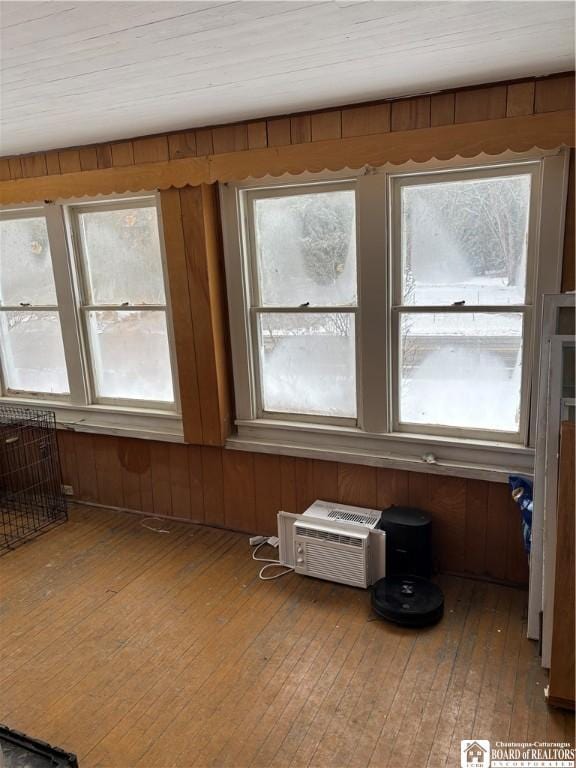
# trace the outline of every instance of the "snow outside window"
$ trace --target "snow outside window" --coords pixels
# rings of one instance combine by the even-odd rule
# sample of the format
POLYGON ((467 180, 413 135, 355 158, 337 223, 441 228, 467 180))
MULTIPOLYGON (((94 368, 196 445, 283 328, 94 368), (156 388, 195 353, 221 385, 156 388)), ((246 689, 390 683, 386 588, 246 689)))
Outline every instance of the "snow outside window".
POLYGON ((73 209, 76 229, 81 243, 83 287, 81 306, 90 355, 95 396, 99 402, 145 401, 160 403, 174 403, 174 394, 172 380, 164 285, 157 213, 154 205, 146 205, 108 209, 86 207, 73 209))
POLYGON ((3 215, 0 219, 0 352, 3 387, 8 393, 29 392, 41 396, 65 397, 70 391, 65 359, 59 311, 46 220, 41 210, 3 215))
POLYGON ((353 189, 334 190, 256 198, 251 202, 254 272, 252 312, 260 389, 259 396, 261 412, 284 414, 288 413, 356 418, 356 342, 355 315, 357 304, 356 238, 355 229, 355 194, 353 189))
POLYGON ((533 444, 534 413, 530 411, 531 389, 535 384, 533 363, 539 347, 538 322, 542 293, 558 291, 567 166, 565 152, 476 163, 470 159, 454 164, 436 161, 337 174, 322 174, 221 185, 221 194, 238 431, 238 440, 253 448, 266 444, 328 450, 331 442, 347 452, 355 438, 360 449, 370 454, 367 436, 384 456, 386 439, 397 457, 408 443, 439 446, 466 441, 521 447, 533 444), (545 264, 538 256, 546 248, 545 264))
POLYGON ((166 411, 176 410, 171 357, 171 334, 164 280, 162 246, 156 197, 151 196, 128 199, 106 199, 74 205, 48 204, 34 208, 18 208, 0 212, 0 328, 1 396, 23 399, 58 400, 60 407, 107 406, 166 411))
POLYGON ((457 174, 444 175, 436 179, 398 179, 393 197, 395 234, 395 268, 399 271, 398 324, 399 341, 396 361, 398 381, 397 417, 399 424, 458 428, 518 434, 521 422, 525 316, 532 298, 527 295, 528 244, 532 174, 500 175, 496 170, 487 175, 460 180, 457 174))

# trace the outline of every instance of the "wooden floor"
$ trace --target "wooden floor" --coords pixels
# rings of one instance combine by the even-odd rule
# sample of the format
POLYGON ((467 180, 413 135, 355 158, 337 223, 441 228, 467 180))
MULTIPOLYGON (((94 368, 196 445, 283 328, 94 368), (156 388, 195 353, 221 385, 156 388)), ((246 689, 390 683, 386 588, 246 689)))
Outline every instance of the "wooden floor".
POLYGON ((318 766, 397 768, 460 765, 460 738, 515 740, 573 740, 574 717, 547 708, 542 695, 547 678, 540 668, 534 644, 524 639, 525 591, 457 578, 441 579, 446 595, 446 617, 436 628, 413 632, 376 620, 369 610, 369 593, 293 575, 266 584, 257 579, 257 564, 250 560, 246 535, 162 520, 168 534, 145 529, 139 517, 100 509, 76 508, 69 522, 0 559, 0 722, 78 753, 80 766, 120 767, 257 766, 318 766))

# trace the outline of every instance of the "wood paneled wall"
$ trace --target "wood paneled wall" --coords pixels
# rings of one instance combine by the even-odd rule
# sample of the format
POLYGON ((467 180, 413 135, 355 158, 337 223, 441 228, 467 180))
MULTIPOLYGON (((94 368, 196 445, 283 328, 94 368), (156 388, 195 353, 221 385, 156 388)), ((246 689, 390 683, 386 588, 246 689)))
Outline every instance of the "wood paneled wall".
POLYGON ((221 229, 218 211, 218 198, 216 184, 161 191, 161 200, 170 296, 178 371, 184 434, 186 442, 208 445, 222 445, 231 431, 231 399, 230 372, 228 364, 228 336, 224 270, 220 233, 221 229))
POLYGON ((64 483, 72 485, 79 500, 139 511, 149 515, 177 518, 250 533, 271 534, 276 533, 276 514, 279 509, 300 513, 317 498, 384 509, 391 504, 419 506, 433 516, 435 557, 440 570, 523 585, 527 583, 527 559, 522 547, 519 510, 512 500, 507 486, 503 484, 326 461, 242 452, 207 446, 183 445, 127 438, 59 431, 59 443, 64 483))
MULTIPOLYGON (((311 142, 372 135, 526 116, 574 109, 574 73, 564 73, 545 77, 461 89, 403 99, 351 106, 326 111, 305 113, 221 126, 201 128, 83 147, 54 150, 22 156, 0 158, 0 181, 75 173, 99 169, 128 167, 136 164, 166 162, 183 158, 291 145, 302 145, 311 142)), ((570 179, 562 287, 564 291, 575 290, 574 231, 574 152, 570 179)), ((219 397, 226 397, 219 379, 219 397)), ((220 327, 218 320, 214 318, 215 333, 220 327)), ((176 201, 171 200, 169 204, 175 211, 176 201)), ((191 197, 193 193, 184 193, 183 197, 191 197)))
POLYGON ((384 133, 514 117, 574 109, 574 73, 564 73, 542 78, 486 85, 403 99, 351 106, 319 112, 312 112, 132 139, 86 147, 70 148, 0 159, 0 181, 77 172, 225 153, 384 133))

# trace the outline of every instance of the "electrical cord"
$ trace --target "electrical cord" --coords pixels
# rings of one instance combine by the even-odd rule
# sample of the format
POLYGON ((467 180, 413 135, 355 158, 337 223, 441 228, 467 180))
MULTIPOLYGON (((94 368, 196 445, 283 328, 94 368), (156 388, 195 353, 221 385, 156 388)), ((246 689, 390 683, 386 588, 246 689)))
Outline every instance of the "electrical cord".
POLYGON ((257 557, 257 554, 261 548, 267 545, 272 546, 267 538, 256 546, 252 553, 252 559, 259 562, 263 562, 268 564, 261 568, 258 575, 261 580, 275 580, 295 570, 291 567, 284 566, 279 560, 267 558, 257 557), (264 575, 267 570, 276 567, 284 567, 284 570, 276 574, 268 576, 264 575))

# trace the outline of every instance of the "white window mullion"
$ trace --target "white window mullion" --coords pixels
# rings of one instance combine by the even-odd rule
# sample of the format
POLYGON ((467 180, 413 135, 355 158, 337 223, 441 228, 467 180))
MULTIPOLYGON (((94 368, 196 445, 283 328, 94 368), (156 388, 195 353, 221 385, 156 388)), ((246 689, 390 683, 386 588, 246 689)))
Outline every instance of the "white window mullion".
POLYGON ((541 324, 544 294, 559 293, 561 286, 567 190, 569 170, 569 153, 565 150, 555 156, 544 157, 541 162, 541 172, 537 189, 533 190, 531 205, 531 220, 535 223, 530 233, 529 249, 533 249, 535 269, 530 282, 531 296, 534 310, 530 319, 531 325, 525 332, 525 342, 531 345, 531 358, 532 363, 530 381, 533 406, 530 410, 530 419, 528 441, 529 446, 535 446, 537 408, 536 408, 541 340, 541 324))
POLYGON ((81 332, 77 309, 72 266, 62 206, 48 204, 45 208, 46 220, 51 250, 54 276, 60 316, 63 341, 70 388, 70 401, 77 405, 87 405, 90 401, 88 386, 86 381, 81 332))
POLYGON ((357 221, 359 288, 359 302, 357 336, 358 342, 358 362, 359 426, 366 431, 373 433, 383 433, 389 431, 390 425, 388 404, 391 379, 389 373, 390 345, 391 337, 389 325, 390 309, 390 280, 389 276, 386 213, 386 175, 366 175, 359 179, 357 190, 357 221))
POLYGON ((240 198, 235 186, 223 183, 220 187, 220 200, 223 213, 223 234, 228 304, 230 319, 230 329, 236 413, 237 419, 252 420, 256 418, 255 389, 252 347, 252 328, 253 318, 249 310, 248 290, 249 268, 244 258, 246 247, 244 240, 245 226, 244 222, 245 212, 241 205, 240 198))

